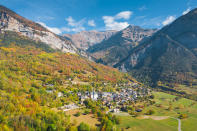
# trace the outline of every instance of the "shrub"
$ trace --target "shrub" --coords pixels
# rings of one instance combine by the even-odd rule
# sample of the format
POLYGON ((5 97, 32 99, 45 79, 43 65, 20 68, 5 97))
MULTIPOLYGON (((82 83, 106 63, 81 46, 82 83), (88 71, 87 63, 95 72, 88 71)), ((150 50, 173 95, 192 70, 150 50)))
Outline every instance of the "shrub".
POLYGON ((48 125, 47 131, 56 131, 57 129, 55 125, 53 124, 49 124, 51 125, 48 125))
POLYGON ((98 117, 102 117, 103 115, 101 111, 98 111, 97 114, 98 117))
POLYGON ((90 129, 89 125, 86 124, 82 122, 82 124, 81 122, 79 126, 78 127, 78 131, 90 131, 90 129))
POLYGON ((154 99, 155 97, 156 96, 152 95, 151 94, 150 99, 154 99))
POLYGON ((131 126, 127 126, 126 129, 129 129, 130 127, 131 126))
POLYGON ((146 113, 146 115, 151 115, 155 113, 155 111, 150 109, 150 111, 149 109, 146 113))
POLYGON ((172 105, 170 105, 167 110, 171 111, 173 109, 172 105))
POLYGON ((182 98, 180 97, 175 97, 174 100, 177 101, 182 98))
POLYGON ((69 131, 78 131, 77 128, 78 127, 72 126, 69 128, 69 131))
POLYGON ((4 118, 3 115, 0 115, 0 124, 4 122, 4 118))
POLYGON ((179 118, 182 119, 188 118, 188 115, 186 114, 181 114, 180 113, 179 118))
POLYGON ((74 115, 77 117, 79 117, 81 114, 81 112, 78 112, 74 115))
POLYGON ((84 115, 91 113, 87 110, 85 110, 84 113, 84 115))
POLYGON ((121 122, 121 118, 116 116, 114 116, 113 119, 115 122, 115 124, 120 124, 121 122))

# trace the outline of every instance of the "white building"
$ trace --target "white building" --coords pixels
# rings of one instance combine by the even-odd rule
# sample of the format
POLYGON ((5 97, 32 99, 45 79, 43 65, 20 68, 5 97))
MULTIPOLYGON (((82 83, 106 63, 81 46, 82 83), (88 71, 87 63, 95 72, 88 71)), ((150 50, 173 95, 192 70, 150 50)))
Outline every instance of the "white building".
POLYGON ((97 93, 93 91, 92 93, 91 91, 91 99, 93 100, 97 100, 98 98, 98 93, 97 93))
POLYGON ((58 97, 62 97, 63 95, 63 93, 62 92, 58 92, 58 97))

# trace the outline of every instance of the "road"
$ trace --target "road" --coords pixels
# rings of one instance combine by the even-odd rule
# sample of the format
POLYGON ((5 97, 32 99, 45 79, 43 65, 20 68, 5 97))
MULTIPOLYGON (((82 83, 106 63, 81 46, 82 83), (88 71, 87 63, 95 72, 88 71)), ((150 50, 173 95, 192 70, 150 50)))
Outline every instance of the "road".
POLYGON ((181 120, 179 118, 171 117, 172 118, 177 120, 178 122, 178 131, 181 131, 181 120))
POLYGON ((181 131, 181 120, 177 118, 178 122, 178 131, 181 131))

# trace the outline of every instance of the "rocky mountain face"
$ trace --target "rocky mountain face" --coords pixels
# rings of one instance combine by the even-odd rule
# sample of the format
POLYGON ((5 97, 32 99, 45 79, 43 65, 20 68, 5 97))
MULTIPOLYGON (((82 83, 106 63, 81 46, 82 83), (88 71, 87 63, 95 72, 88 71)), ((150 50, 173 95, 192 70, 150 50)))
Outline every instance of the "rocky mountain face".
POLYGON ((120 31, 115 34, 108 39, 103 41, 100 43, 93 46, 88 49, 88 51, 97 61, 98 62, 108 65, 113 66, 123 59, 127 56, 129 55, 130 50, 137 46, 138 45, 143 41, 154 34, 157 30, 147 29, 142 29, 141 27, 137 26, 131 26, 131 25, 121 31, 120 31))
POLYGON ((54 49, 56 49, 60 50, 64 52, 76 53, 77 52, 77 48, 69 41, 64 38, 57 35, 49 31, 45 28, 38 24, 24 18, 18 15, 14 12, 10 10, 5 7, 0 5, 0 32, 3 33, 7 31, 12 31, 16 32, 21 35, 25 36, 31 39, 36 41, 40 41, 48 45, 54 49))
POLYGON ((195 9, 183 16, 182 16, 176 20, 171 24, 165 27, 153 35, 149 40, 145 41, 140 45, 133 49, 127 57, 114 66, 123 71, 131 72, 135 77, 142 81, 147 81, 153 84, 155 84, 159 81, 170 83, 170 82, 191 85, 191 83, 194 87, 197 83, 197 25, 197 9, 195 9))
POLYGON ((104 40, 106 40, 116 33, 116 31, 107 31, 103 32, 93 31, 83 31, 81 32, 80 32, 76 34, 64 34, 63 36, 68 39, 72 41, 74 45, 80 49, 85 50, 87 50, 89 47, 99 43, 103 41, 104 40))

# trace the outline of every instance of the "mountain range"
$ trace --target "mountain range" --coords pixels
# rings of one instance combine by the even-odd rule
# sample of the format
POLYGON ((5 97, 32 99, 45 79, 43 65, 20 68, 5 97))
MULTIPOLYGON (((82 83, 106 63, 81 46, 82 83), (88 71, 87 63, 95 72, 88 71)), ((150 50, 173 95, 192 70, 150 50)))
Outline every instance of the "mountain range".
POLYGON ((140 44, 141 42, 145 40, 157 31, 156 29, 144 29, 138 26, 133 26, 131 25, 127 27, 127 28, 120 31, 110 37, 109 39, 105 40, 104 40, 100 43, 92 46, 87 50, 91 55, 93 57, 97 60, 96 61, 106 65, 113 66, 123 59, 127 56, 129 55, 129 51, 140 44))
POLYGON ((169 85, 165 83, 175 83, 169 87, 179 91, 194 93, 195 94, 197 90, 197 47, 197 9, 194 9, 187 14, 180 17, 171 24, 166 26, 157 32, 150 38, 135 48, 131 50, 128 56, 113 67, 118 68, 123 71, 129 72, 139 80, 145 83, 148 83, 153 86, 156 87, 162 84, 165 85, 169 85), (175 84, 186 85, 187 89, 180 86, 177 87, 175 84))
POLYGON ((116 33, 118 31, 105 31, 101 32, 93 30, 91 31, 84 31, 74 34, 64 34, 63 36, 67 39, 72 41, 72 42, 76 47, 85 51, 86 50, 90 47, 96 44, 100 43, 104 40, 106 40, 116 33))
POLYGON ((180 17, 171 24, 166 26, 159 30, 155 29, 144 29, 138 26, 131 25, 120 31, 108 31, 104 32, 94 31, 85 31, 75 34, 65 34, 62 36, 57 35, 48 30, 40 24, 33 22, 22 17, 3 6, 0 6, 0 38, 2 43, 1 48, 3 46, 10 47, 12 44, 23 47, 30 46, 34 46, 47 52, 51 52, 60 51, 60 52, 77 54, 84 57, 84 56, 94 60, 99 63, 117 68, 123 72, 127 72, 136 78, 136 79, 153 87, 165 87, 177 91, 186 92, 189 88, 189 92, 196 92, 197 78, 197 9, 192 10, 187 14, 180 17), (176 84, 186 85, 188 88, 177 88, 176 84))

